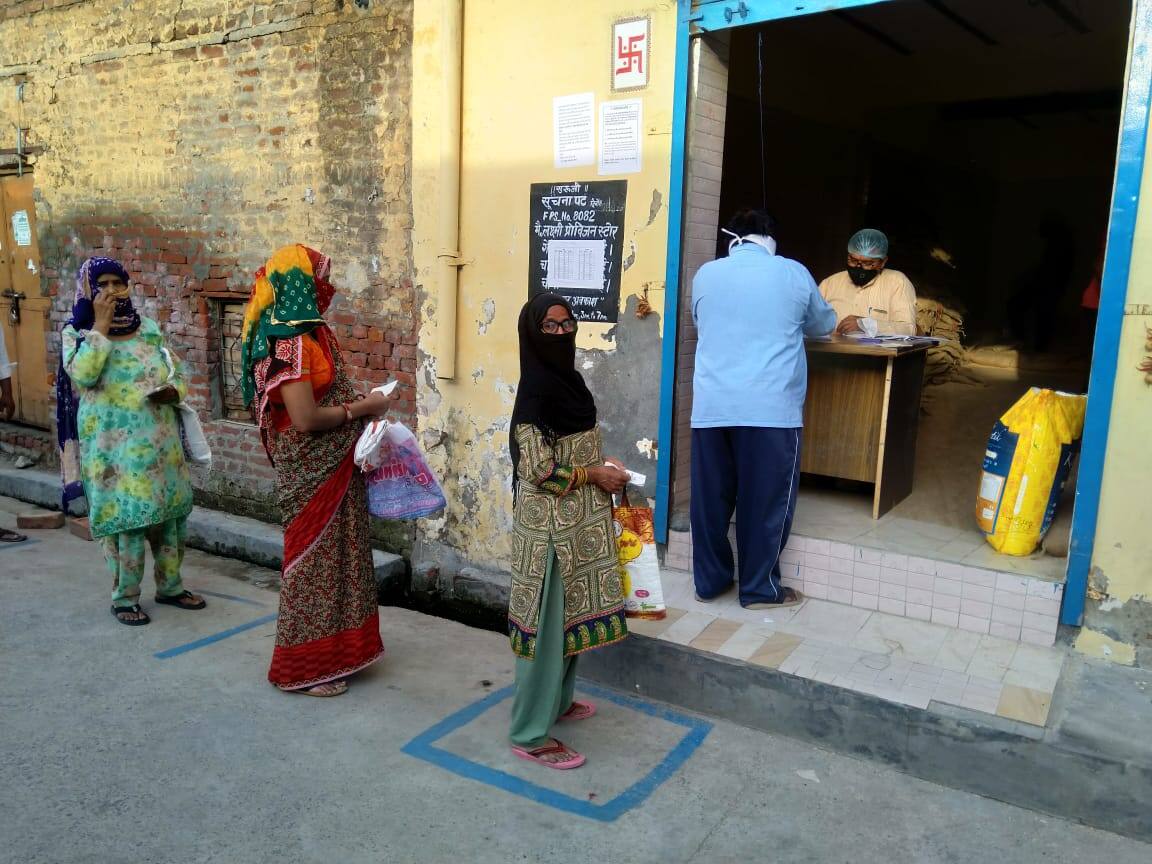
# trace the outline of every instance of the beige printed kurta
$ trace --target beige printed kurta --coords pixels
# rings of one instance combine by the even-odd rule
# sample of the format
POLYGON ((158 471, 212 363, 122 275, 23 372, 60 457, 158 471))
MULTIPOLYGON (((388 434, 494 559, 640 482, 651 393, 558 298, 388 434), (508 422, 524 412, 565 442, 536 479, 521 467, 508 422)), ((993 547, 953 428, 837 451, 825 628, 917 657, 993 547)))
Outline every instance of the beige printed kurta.
POLYGON ((562 578, 564 587, 564 653, 566 657, 619 641, 627 635, 622 581, 619 570, 610 496, 592 483, 572 488, 572 468, 603 465, 601 433, 598 428, 559 438, 552 448, 536 426, 521 423, 514 432, 521 451, 518 474, 519 482, 515 506, 511 586, 508 617, 509 635, 513 650, 519 657, 534 657, 543 584, 551 551, 556 555, 553 575, 562 578))
POLYGON ((820 284, 818 289, 826 301, 833 306, 837 314, 838 322, 850 315, 875 319, 879 334, 916 335, 916 297, 913 285, 901 271, 885 269, 865 287, 859 288, 852 282, 846 270, 825 278, 820 284))

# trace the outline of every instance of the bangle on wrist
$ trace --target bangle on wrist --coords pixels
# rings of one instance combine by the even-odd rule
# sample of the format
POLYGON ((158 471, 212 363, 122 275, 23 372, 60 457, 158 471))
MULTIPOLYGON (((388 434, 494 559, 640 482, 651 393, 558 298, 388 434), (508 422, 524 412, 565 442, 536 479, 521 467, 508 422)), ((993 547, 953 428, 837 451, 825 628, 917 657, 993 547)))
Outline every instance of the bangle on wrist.
POLYGON ((587 469, 582 467, 575 467, 573 470, 573 488, 578 488, 588 484, 588 476, 587 469))
POLYGON ((345 422, 351 422, 353 418, 349 404, 345 403, 341 407, 343 408, 345 415, 345 422))

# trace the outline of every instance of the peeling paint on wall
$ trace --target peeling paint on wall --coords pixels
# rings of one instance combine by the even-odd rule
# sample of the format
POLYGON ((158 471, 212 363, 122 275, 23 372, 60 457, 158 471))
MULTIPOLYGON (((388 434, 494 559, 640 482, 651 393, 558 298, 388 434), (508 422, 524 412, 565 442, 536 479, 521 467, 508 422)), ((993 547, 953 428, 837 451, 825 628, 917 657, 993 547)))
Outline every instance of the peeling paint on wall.
POLYGON ((483 301, 481 318, 478 321, 478 335, 485 335, 496 316, 496 306, 495 302, 492 298, 488 298, 483 301))

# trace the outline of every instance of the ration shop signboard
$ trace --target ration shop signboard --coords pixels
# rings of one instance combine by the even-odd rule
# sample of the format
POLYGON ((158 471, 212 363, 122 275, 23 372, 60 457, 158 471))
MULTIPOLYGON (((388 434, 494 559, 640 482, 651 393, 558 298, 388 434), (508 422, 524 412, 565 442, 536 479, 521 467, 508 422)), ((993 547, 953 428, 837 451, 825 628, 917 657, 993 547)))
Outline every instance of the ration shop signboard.
POLYGON ((529 298, 547 290, 568 299, 578 321, 613 323, 618 321, 621 272, 623 256, 623 227, 627 188, 627 180, 532 183, 530 197, 529 298))

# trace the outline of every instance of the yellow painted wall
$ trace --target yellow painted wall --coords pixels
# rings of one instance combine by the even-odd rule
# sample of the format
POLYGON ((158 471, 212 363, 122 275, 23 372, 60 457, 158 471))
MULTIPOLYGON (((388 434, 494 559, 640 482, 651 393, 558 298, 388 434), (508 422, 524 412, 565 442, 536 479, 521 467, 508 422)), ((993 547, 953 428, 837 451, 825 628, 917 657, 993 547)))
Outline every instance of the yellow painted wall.
MULTIPOLYGON (((464 74, 460 252, 468 264, 460 272, 456 379, 448 382, 435 378, 438 311, 436 300, 436 237, 440 122, 442 3, 416 3, 414 24, 413 139, 414 260, 418 290, 423 292, 419 412, 422 438, 435 467, 444 476, 447 497, 454 504, 443 518, 420 523, 421 541, 448 549, 478 565, 505 570, 510 546, 511 504, 507 431, 518 376, 517 315, 527 296, 530 183, 625 178, 629 180, 623 256, 636 255, 621 279, 621 308, 648 283, 653 307, 662 311, 667 228, 666 205, 652 219, 654 197, 667 205, 669 180, 675 39, 675 2, 642 2, 634 6, 610 0, 583 0, 577 3, 531 5, 513 0, 467 0, 464 27, 464 74), (552 97, 593 91, 597 105, 608 99, 643 98, 644 141, 641 173, 600 178, 595 165, 566 171, 553 168, 552 97), (651 15, 651 75, 647 89, 616 94, 611 91, 610 58, 613 20, 651 15)), ((628 363, 600 325, 581 327, 579 347, 608 350, 607 362, 628 363)), ((657 438, 654 429, 635 430, 636 437, 657 438)), ((654 475, 655 460, 636 467, 654 475)))
POLYGON ((1146 158, 1116 376, 1100 510, 1092 564, 1105 579, 1108 597, 1123 603, 1138 597, 1152 602, 1152 388, 1137 368, 1146 352, 1147 327, 1152 326, 1152 159, 1146 158))

